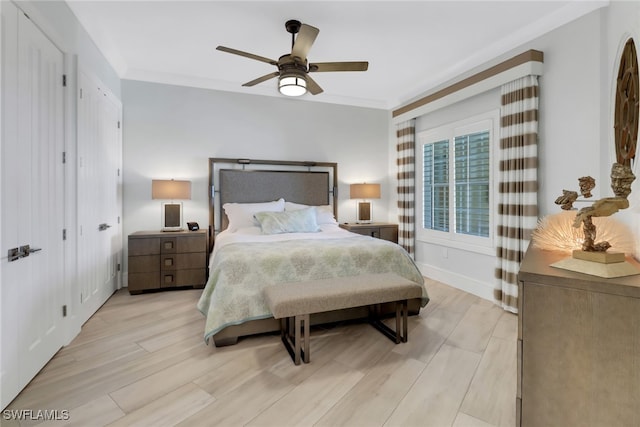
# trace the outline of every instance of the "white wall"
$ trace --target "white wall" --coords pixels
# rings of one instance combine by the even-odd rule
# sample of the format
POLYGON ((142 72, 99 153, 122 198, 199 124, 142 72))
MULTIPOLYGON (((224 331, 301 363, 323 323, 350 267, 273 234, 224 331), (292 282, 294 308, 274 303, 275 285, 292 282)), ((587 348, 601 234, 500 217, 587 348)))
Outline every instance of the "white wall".
POLYGON ((124 113, 124 235, 140 230, 160 229, 160 202, 151 198, 151 178, 187 179, 192 181, 192 200, 184 202, 184 220, 198 222, 202 228, 208 226, 208 157, 220 157, 280 160, 304 160, 337 162, 339 183, 338 219, 342 222, 354 222, 356 213, 355 202, 348 199, 350 182, 374 182, 382 184, 382 199, 373 201, 373 220, 387 221, 389 200, 395 196, 395 188, 390 188, 388 172, 388 127, 387 112, 383 110, 309 102, 303 100, 267 97, 134 81, 122 81, 124 113))
MULTIPOLYGON (((544 75, 540 77, 539 138, 539 217, 561 211, 554 201, 563 189, 578 190, 578 177, 590 175, 596 178, 597 186, 594 192, 594 199, 611 195, 609 173, 613 160, 612 123, 610 106, 613 74, 617 73, 617 61, 622 42, 622 35, 639 31, 640 2, 614 2, 607 8, 600 9, 580 18, 489 62, 486 66, 471 71, 462 78, 530 49, 535 49, 544 52, 544 75)), ((494 280, 495 257, 440 246, 423 242, 416 242, 416 261, 424 274, 491 300, 494 280)), ((499 92, 489 92, 419 118, 416 123, 418 131, 460 119, 460 114, 484 112, 494 102, 499 102, 499 92)), ((640 226, 637 220, 626 220, 625 216, 638 209, 638 199, 632 199, 632 207, 617 219, 634 222, 637 230, 640 226)))

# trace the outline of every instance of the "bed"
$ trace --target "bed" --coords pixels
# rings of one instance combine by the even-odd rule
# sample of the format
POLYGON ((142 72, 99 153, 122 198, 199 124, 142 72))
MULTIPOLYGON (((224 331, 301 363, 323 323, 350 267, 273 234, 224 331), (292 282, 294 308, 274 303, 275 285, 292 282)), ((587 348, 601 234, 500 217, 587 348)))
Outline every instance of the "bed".
MULTIPOLYGON (((423 297, 410 302, 410 310, 415 314, 428 303, 428 297, 422 276, 413 261, 403 249, 394 243, 349 232, 339 227, 337 221, 337 163, 287 162, 212 158, 210 162, 210 222, 212 249, 209 262, 209 278, 198 303, 198 309, 206 317, 204 337, 207 344, 212 338, 216 346, 235 344, 239 337, 280 330, 279 323, 272 316, 263 297, 263 287, 278 284, 361 274, 392 272, 423 285, 423 297)), ((314 315, 311 324, 318 324, 367 317, 367 308, 363 307, 314 315)))

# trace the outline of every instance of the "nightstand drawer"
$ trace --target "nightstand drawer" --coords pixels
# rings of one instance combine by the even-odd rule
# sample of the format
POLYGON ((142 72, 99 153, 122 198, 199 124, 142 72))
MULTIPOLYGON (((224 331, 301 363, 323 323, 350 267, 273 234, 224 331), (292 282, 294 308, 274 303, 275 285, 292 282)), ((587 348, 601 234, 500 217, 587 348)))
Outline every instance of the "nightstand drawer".
POLYGON ((199 233, 198 235, 188 236, 179 236, 163 237, 161 240, 161 253, 181 253, 202 252, 206 252, 207 248, 207 242, 206 235, 199 233))
POLYGON ((160 285, 160 274, 159 270, 154 272, 138 273, 133 273, 129 272, 128 277, 128 286, 130 291, 140 291, 150 289, 157 289, 160 285))
POLYGON ((389 241, 394 243, 398 243, 398 225, 390 223, 342 223, 338 226, 351 232, 376 238, 389 241))
POLYGON ((129 237, 128 246, 128 255, 130 256, 145 255, 160 254, 160 238, 133 238, 129 237))
POLYGON ((201 268, 206 262, 206 253, 179 253, 177 254, 173 254, 161 255, 161 266, 162 270, 192 269, 201 268))
POLYGON ((207 241, 206 234, 199 233, 201 234, 195 235, 183 236, 178 240, 177 245, 177 252, 180 253, 207 252, 207 241))
POLYGON ((190 286, 204 286, 206 279, 206 269, 188 269, 186 270, 163 271, 161 275, 161 281, 160 286, 164 288, 167 287, 190 286))
POLYGON ((369 236, 377 238, 380 238, 380 228, 378 227, 367 227, 359 226, 359 227, 351 229, 350 231, 351 231, 358 234, 369 236))
POLYGON ((394 225, 395 226, 380 227, 379 231, 379 235, 378 238, 389 241, 397 243, 398 241, 398 227, 394 225))
POLYGON ((159 271, 160 267, 160 257, 157 255, 143 255, 139 256, 133 256, 129 258, 129 273, 136 273, 155 272, 159 271))

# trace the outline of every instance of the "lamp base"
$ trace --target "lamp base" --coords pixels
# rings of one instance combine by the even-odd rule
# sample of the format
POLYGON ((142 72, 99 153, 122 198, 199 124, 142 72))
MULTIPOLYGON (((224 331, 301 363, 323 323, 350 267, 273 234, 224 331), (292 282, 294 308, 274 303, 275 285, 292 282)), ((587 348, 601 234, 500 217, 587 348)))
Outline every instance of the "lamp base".
POLYGON ((368 223, 372 222, 371 217, 371 203, 369 202, 360 202, 358 203, 357 216, 357 222, 360 223, 368 223))
POLYGON ((162 231, 180 231, 183 229, 182 224, 183 212, 183 208, 182 203, 170 202, 172 203, 162 203, 162 231))

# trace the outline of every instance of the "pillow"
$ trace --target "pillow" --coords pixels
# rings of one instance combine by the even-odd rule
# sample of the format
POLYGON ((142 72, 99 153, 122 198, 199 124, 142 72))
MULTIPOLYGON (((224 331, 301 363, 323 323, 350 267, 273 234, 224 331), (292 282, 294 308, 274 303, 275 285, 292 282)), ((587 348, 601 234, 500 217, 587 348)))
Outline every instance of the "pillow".
POLYGON ((308 232, 318 232, 320 229, 316 221, 316 211, 315 207, 306 208, 292 211, 278 212, 259 212, 254 215, 261 227, 263 234, 275 234, 299 232, 303 233, 308 232))
MULTIPOLYGON (((331 205, 323 205, 319 206, 315 206, 316 210, 316 220, 318 224, 336 224, 338 223, 333 214, 333 209, 331 205)), ((311 206, 285 201, 285 211, 293 211, 303 209, 311 206)))
POLYGON ((234 232, 241 228, 260 225, 254 220, 254 214, 257 212, 284 212, 284 199, 276 200, 278 201, 259 203, 226 203, 222 206, 229 220, 228 230, 234 232))

